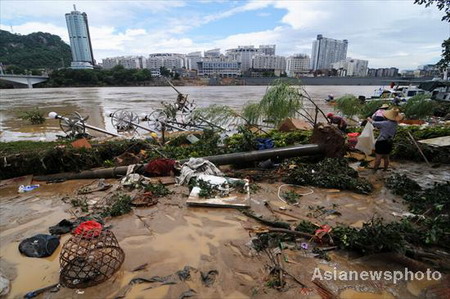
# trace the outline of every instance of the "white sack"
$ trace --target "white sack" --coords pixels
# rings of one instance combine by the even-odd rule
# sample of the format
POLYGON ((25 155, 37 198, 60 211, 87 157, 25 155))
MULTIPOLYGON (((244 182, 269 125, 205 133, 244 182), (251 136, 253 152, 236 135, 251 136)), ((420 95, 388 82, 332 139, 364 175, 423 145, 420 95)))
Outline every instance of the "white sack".
POLYGON ((371 122, 368 121, 363 130, 360 136, 358 136, 358 140, 356 145, 355 148, 363 152, 367 155, 370 155, 375 148, 375 142, 374 131, 373 133, 374 128, 371 122))

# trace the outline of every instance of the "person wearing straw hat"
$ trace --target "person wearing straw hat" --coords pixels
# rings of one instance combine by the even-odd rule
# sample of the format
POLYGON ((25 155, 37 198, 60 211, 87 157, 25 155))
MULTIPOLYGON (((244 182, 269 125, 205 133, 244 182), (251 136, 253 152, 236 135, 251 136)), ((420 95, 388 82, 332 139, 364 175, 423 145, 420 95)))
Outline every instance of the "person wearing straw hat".
POLYGON ((385 119, 384 114, 389 107, 389 105, 385 103, 372 115, 371 119, 372 118, 375 121, 382 121, 386 120, 386 117, 385 119))
POLYGON ((392 150, 393 146, 393 139, 395 135, 397 130, 398 122, 403 119, 403 115, 399 113, 399 108, 393 108, 384 112, 384 116, 386 120, 382 121, 375 121, 371 118, 367 118, 376 128, 380 129, 380 133, 376 141, 375 146, 375 153, 376 155, 374 167, 374 172, 376 172, 381 164, 382 158, 384 162, 384 170, 387 170, 389 165, 389 155, 392 150))

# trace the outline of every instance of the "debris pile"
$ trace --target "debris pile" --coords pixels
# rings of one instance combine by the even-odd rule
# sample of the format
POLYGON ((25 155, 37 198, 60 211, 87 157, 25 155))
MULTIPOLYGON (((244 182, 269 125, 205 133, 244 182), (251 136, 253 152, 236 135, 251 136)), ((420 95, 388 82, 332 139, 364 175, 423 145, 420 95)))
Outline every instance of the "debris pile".
POLYGON ((344 190, 349 190, 363 194, 368 194, 372 191, 373 187, 366 179, 358 177, 358 172, 352 168, 348 166, 348 164, 344 159, 332 158, 327 158, 316 164, 296 163, 295 160, 290 163, 289 164, 288 168, 292 169, 285 179, 286 182, 291 184, 315 186, 326 188, 334 188, 344 190))

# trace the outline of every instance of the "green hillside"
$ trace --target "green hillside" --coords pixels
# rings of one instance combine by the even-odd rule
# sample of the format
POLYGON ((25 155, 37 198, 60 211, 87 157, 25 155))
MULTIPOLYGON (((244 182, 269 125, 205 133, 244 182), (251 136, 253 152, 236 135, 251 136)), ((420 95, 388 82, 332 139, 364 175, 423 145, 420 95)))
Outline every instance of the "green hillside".
POLYGON ((48 33, 38 32, 25 35, 13 34, 7 31, 0 30, 0 61, 4 66, 13 65, 19 68, 33 69, 42 68, 52 69, 62 67, 64 63, 64 67, 70 66, 71 58, 71 51, 70 46, 63 41, 59 36, 48 33))

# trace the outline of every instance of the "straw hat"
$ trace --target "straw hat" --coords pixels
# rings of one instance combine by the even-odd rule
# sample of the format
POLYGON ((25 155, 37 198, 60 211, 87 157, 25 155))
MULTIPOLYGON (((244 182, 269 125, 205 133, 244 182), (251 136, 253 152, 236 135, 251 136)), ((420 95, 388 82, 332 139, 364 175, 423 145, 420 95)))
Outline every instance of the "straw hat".
POLYGON ((404 115, 399 113, 399 109, 395 108, 388 110, 385 112, 384 113, 384 117, 389 120, 395 121, 399 122, 398 121, 402 120, 404 116, 402 116, 404 115))
POLYGON ((389 105, 385 103, 383 104, 382 105, 379 109, 385 109, 389 108, 389 105))

